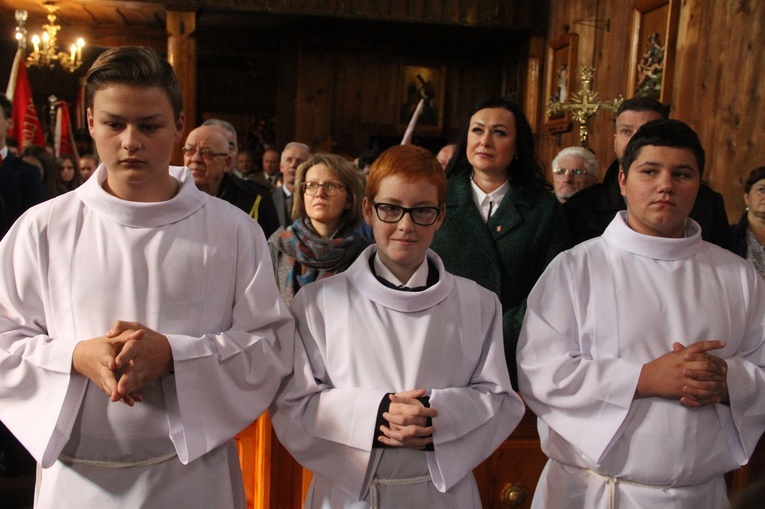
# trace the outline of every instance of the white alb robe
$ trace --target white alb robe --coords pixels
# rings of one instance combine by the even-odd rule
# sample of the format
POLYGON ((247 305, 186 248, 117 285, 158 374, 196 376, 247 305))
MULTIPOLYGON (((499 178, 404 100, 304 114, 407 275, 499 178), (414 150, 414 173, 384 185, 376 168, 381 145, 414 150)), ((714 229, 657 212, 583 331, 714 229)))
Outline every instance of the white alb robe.
POLYGON ((103 164, 81 188, 27 211, 0 243, 0 417, 43 467, 37 507, 141 507, 228 508, 245 506, 237 454, 232 437, 266 409, 292 365, 294 323, 276 288, 265 238, 256 222, 231 205, 198 191, 187 168, 170 167, 171 174, 182 184, 176 197, 161 203, 137 203, 117 199, 101 189, 107 173, 103 164), (131 408, 121 403, 110 403, 106 395, 84 376, 71 374, 73 348, 80 341, 103 335, 116 320, 137 321, 168 337, 174 360, 174 374, 166 374, 139 392, 145 400, 131 408), (83 464, 83 460, 123 465, 175 456, 157 465, 115 469, 83 464), (58 459, 62 455, 81 461, 77 463, 58 459))
POLYGON ((437 255, 429 250, 428 255, 438 268, 440 278, 436 284, 421 292, 406 292, 384 287, 369 269, 369 258, 377 249, 370 245, 346 272, 306 286, 298 293, 290 308, 306 350, 295 345, 295 374, 272 408, 272 420, 281 441, 304 466, 316 473, 304 507, 311 508, 369 508, 369 489, 373 478, 394 479, 428 477, 428 481, 405 486, 378 486, 379 507, 470 508, 482 505, 471 470, 492 453, 513 430, 524 414, 524 405, 511 386, 504 359, 501 308, 496 296, 473 282, 447 273, 437 255), (378 407, 386 393, 426 388, 431 406, 440 413, 433 421, 434 451, 372 448, 378 407))
POLYGON ((617 508, 711 508, 728 506, 723 474, 747 462, 765 426, 765 285, 749 263, 728 251, 702 241, 698 224, 688 219, 685 238, 671 239, 642 235, 628 228, 625 211, 617 215, 602 236, 560 254, 549 266, 528 297, 528 307, 518 346, 519 388, 529 407, 536 413, 543 450, 550 458, 538 485, 533 507, 608 508, 609 492, 605 476, 654 486, 648 488, 619 481, 615 488, 617 508), (697 409, 682 406, 679 401, 657 398, 633 398, 643 364, 671 351, 674 341, 686 345, 705 340, 723 340, 728 346, 712 353, 727 361, 730 405, 718 404, 697 409))

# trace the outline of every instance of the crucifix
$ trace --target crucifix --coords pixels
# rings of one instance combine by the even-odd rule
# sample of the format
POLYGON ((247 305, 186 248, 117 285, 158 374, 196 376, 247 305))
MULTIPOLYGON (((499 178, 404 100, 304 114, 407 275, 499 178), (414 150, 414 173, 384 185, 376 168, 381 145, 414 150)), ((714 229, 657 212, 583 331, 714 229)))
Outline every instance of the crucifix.
POLYGON ((614 100, 600 102, 598 93, 590 89, 595 69, 591 67, 583 67, 579 72, 581 87, 580 91, 572 93, 569 102, 565 102, 551 101, 547 108, 548 115, 556 114, 566 110, 571 112, 572 116, 579 124, 580 131, 579 134, 581 146, 586 148, 588 144, 588 122, 591 117, 595 115, 600 108, 615 110, 620 106, 623 100, 621 95, 614 100))

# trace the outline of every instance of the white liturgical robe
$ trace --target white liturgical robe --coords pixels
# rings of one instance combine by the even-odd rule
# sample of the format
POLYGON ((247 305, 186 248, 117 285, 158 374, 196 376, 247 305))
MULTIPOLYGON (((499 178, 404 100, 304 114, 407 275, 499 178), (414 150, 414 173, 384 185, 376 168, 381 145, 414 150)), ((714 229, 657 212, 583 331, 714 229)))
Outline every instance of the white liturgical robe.
POLYGON ((371 488, 378 493, 379 508, 465 508, 480 507, 480 500, 471 470, 492 453, 513 430, 524 414, 524 405, 511 386, 504 359, 501 308, 496 296, 473 282, 447 273, 435 252, 427 251, 441 276, 436 284, 420 292, 401 291, 383 286, 369 268, 369 259, 376 251, 376 246, 369 246, 346 272, 306 286, 298 293, 291 306, 305 350, 295 345, 295 373, 272 409, 272 420, 281 441, 300 462, 316 474, 304 507, 317 508, 369 508, 371 488), (373 448, 378 407, 387 393, 426 388, 432 407, 440 413, 433 420, 434 452, 395 448, 373 448), (420 480, 409 485, 385 485, 383 480, 420 480))
POLYGON ((3 283, 0 287, 0 418, 43 467, 38 487, 38 507, 211 508, 245 507, 234 435, 255 419, 270 404, 282 379, 292 368, 294 323, 276 288, 265 238, 257 223, 237 209, 198 190, 188 169, 171 167, 170 172, 180 183, 179 193, 167 202, 137 203, 118 199, 101 189, 107 173, 103 164, 81 188, 27 211, 0 243, 0 259, 3 283), (77 342, 106 334, 116 320, 137 321, 169 338, 175 369, 142 389, 143 402, 132 407, 110 402, 102 390, 82 375, 71 373, 73 351, 77 342))
POLYGON ((646 236, 631 230, 626 222, 626 212, 618 213, 603 235, 559 255, 549 266, 528 297, 528 307, 517 350, 520 393, 537 416, 543 451, 550 457, 537 487, 533 507, 606 508, 613 493, 618 508, 727 508, 724 473, 748 462, 765 425, 765 285, 752 266, 741 258, 701 239, 699 224, 687 219, 685 237, 677 239, 646 236), (727 361, 730 403, 695 408, 683 407, 678 400, 634 397, 642 365, 671 351, 674 341, 686 345, 705 340, 723 340, 727 347, 709 352, 727 361))

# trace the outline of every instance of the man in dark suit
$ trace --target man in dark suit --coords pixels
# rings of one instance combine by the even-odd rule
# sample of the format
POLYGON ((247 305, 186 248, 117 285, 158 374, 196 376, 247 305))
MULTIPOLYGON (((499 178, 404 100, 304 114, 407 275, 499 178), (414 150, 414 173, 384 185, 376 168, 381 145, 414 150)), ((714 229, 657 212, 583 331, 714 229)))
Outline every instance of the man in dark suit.
MULTIPOLYGON (((624 101, 617 111, 614 138, 614 150, 617 158, 608 169, 602 182, 580 191, 567 200, 563 205, 569 223, 571 234, 575 244, 601 235, 617 212, 627 208, 618 183, 618 176, 622 159, 628 143, 632 136, 641 126, 650 121, 668 117, 668 108, 657 100, 640 97, 636 97, 624 101)), ((703 239, 727 249, 731 249, 730 228, 722 196, 707 186, 702 184, 689 217, 700 223, 703 239)))
POLYGON ((184 156, 184 164, 191 171, 198 189, 232 204, 245 212, 259 223, 267 239, 279 226, 278 220, 272 199, 268 189, 253 182, 243 180, 230 173, 232 157, 231 148, 233 142, 229 138, 229 130, 217 123, 207 123, 190 132, 182 149, 184 156))
MULTIPOLYGON (((16 220, 30 207, 44 201, 45 193, 39 168, 25 162, 9 151, 6 141, 8 131, 13 126, 12 113, 12 103, 4 94, 0 93, 0 180, 0 239, 6 234, 16 220)), ((8 429, 0 422, 0 494, 9 507, 20 507, 31 504, 34 484, 35 461, 8 429), (4 482, 5 477, 10 481, 4 482)))
POLYGON ((310 147, 304 144, 296 142, 289 142, 281 153, 280 170, 283 178, 283 182, 282 186, 271 190, 272 197, 281 226, 287 228, 291 223, 292 195, 294 191, 295 174, 298 166, 307 160, 311 155, 310 147))
POLYGON ((7 133, 13 125, 12 114, 12 103, 4 94, 0 94, 0 156, 2 160, 0 167, 0 239, 4 236, 19 216, 30 207, 45 200, 45 194, 39 169, 25 162, 10 152, 6 144, 7 133))

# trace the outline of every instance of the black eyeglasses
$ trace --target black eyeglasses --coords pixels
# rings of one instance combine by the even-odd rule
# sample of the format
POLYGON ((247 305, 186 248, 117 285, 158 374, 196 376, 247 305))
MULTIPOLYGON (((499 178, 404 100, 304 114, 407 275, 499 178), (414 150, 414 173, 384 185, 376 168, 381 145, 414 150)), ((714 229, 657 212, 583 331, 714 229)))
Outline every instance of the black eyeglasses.
POLYGON ((321 183, 310 181, 301 183, 301 188, 304 193, 308 195, 314 195, 318 193, 319 188, 324 188, 324 193, 328 196, 332 196, 336 195, 346 187, 340 183, 330 182, 321 183))
POLYGON ((373 206, 379 219, 386 223, 397 223, 408 213, 415 224, 422 226, 428 226, 434 224, 438 218, 440 213, 440 208, 436 207, 417 207, 409 208, 387 203, 380 203, 372 201, 373 206))
POLYGON ((182 147, 181 149, 183 156, 192 156, 192 158, 195 153, 199 153, 200 157, 206 160, 211 160, 217 157, 224 156, 228 156, 228 153, 215 153, 210 149, 206 148, 186 147, 182 147))

